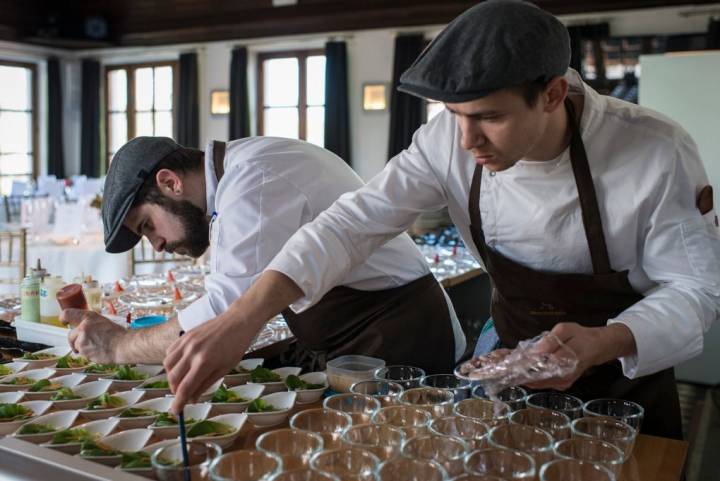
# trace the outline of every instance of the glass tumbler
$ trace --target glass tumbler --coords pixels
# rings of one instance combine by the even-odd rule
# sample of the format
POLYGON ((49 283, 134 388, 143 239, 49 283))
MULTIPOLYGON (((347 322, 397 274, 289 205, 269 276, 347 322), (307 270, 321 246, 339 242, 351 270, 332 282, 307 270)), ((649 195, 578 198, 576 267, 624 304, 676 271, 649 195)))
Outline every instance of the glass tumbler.
POLYGON ((158 480, 163 481, 185 481, 187 474, 192 481, 208 480, 210 467, 214 460, 220 457, 223 451, 216 443, 197 441, 192 441, 187 444, 189 463, 189 467, 185 468, 182 462, 182 453, 180 443, 175 443, 159 448, 151 454, 151 465, 158 480))
POLYGON ((385 407, 398 404, 397 398, 405 389, 399 384, 391 381, 383 380, 365 380, 363 381, 359 381, 351 385, 350 389, 350 393, 363 394, 371 396, 380 401, 381 407, 385 407))
POLYGON ((343 481, 375 481, 375 472, 380 463, 380 459, 369 451, 361 449, 346 448, 325 451, 315 454, 311 460, 310 464, 311 468, 317 470, 333 474, 337 476, 343 481))
POLYGON ((210 467, 210 477, 212 481, 258 481, 267 479, 268 477, 278 473, 282 470, 282 460, 277 456, 270 453, 253 450, 238 450, 223 455, 215 460, 210 467))
POLYGON ((530 426, 518 424, 506 424, 493 428, 488 435, 489 446, 517 450, 526 453, 534 458, 537 466, 541 466, 554 458, 553 449, 553 438, 544 430, 530 426))
POLYGON ((629 425, 639 432, 641 428, 644 415, 644 409, 640 404, 630 401, 619 399, 598 399, 589 401, 583 405, 583 410, 584 416, 605 416, 612 417, 629 425))
POLYGON ((540 474, 540 481, 616 481, 615 476, 606 468, 598 464, 590 462, 571 459, 558 459, 550 462, 541 467, 540 474))
POLYGON ((454 395, 452 391, 446 389, 426 387, 420 387, 407 390, 400 395, 399 400, 400 404, 416 407, 429 413, 434 418, 451 415, 454 404, 454 395))
POLYGON ((260 451, 272 453, 280 457, 283 462, 283 469, 289 470, 305 468, 309 467, 310 458, 316 453, 323 449, 323 439, 318 435, 309 431, 285 428, 266 432, 259 436, 256 442, 256 448, 260 451))
POLYGON ((510 412, 509 406, 502 402, 494 402, 486 399, 470 398, 455 404, 453 411, 455 415, 473 418, 480 420, 491 426, 493 426, 506 423, 510 412))
POLYGON ((623 453, 625 462, 630 459, 637 433, 637 431, 630 426, 613 418, 599 417, 586 417, 572 421, 572 432, 574 437, 587 437, 596 438, 607 442, 619 448, 623 453))
POLYGON ((514 412, 509 416, 510 423, 526 425, 542 429, 547 432, 557 441, 571 438, 571 421, 569 417, 561 412, 544 409, 526 408, 514 412))
POLYGON ((516 450, 501 448, 490 448, 472 452, 465 458, 465 469, 467 473, 479 475, 489 475, 498 476, 509 481, 529 481, 534 479, 536 474, 535 461, 531 456, 516 450))
POLYGON ((402 448, 402 455, 411 458, 429 460, 435 461, 442 466, 450 477, 458 476, 464 472, 464 461, 465 457, 469 452, 469 448, 467 444, 459 438, 448 436, 442 436, 431 434, 414 437, 405 442, 402 448))
POLYGON ((330 396, 324 400, 323 407, 329 409, 334 409, 348 414, 352 419, 353 424, 365 424, 370 423, 373 414, 378 411, 381 407, 380 401, 370 396, 362 394, 348 393, 350 394, 339 394, 330 396))
POLYGON ((527 408, 548 409, 558 411, 564 413, 572 420, 582 417, 582 411, 583 401, 576 397, 559 392, 550 391, 546 392, 541 392, 528 395, 526 402, 527 408))
POLYGON ((411 366, 397 365, 392 365, 379 368, 375 370, 374 375, 375 379, 392 381, 398 383, 405 389, 409 389, 419 387, 420 380, 426 374, 425 371, 419 368, 411 366))
POLYGON ((342 436, 342 443, 345 447, 353 449, 360 449, 368 451, 372 453, 382 461, 385 461, 399 455, 403 444, 407 438, 404 432, 399 428, 386 424, 364 424, 350 427, 342 436))
POLYGON ((480 420, 472 418, 459 416, 446 416, 448 417, 437 418, 432 420, 429 425, 429 432, 437 435, 458 437, 467 443, 471 450, 481 449, 486 447, 486 439, 490 428, 480 420))
POLYGON ((399 406, 391 406, 382 408, 372 416, 372 423, 377 424, 388 424, 396 427, 402 430, 408 438, 427 433, 428 425, 431 419, 430 413, 419 408, 405 405, 399 406))
POLYGON ((456 402, 470 397, 472 388, 470 380, 461 379, 452 374, 436 374, 432 375, 427 375, 420 379, 420 387, 431 387, 451 390, 454 394, 454 399, 456 402))
POLYGON ((406 481, 411 480, 434 481, 446 481, 448 477, 444 469, 435 461, 414 459, 401 456, 384 462, 379 467, 377 473, 378 477, 378 481, 406 481))
POLYGON ((323 437, 324 449, 332 449, 340 447, 339 440, 342 435, 352 424, 352 420, 348 414, 332 409, 318 408, 301 411, 292 416, 289 423, 291 428, 313 432, 323 437))
POLYGON ((610 470, 616 478, 620 476, 624 459, 623 452, 615 446, 603 440, 584 437, 577 437, 572 439, 568 439, 555 443, 554 450, 556 458, 573 459, 591 462, 599 464, 610 470))

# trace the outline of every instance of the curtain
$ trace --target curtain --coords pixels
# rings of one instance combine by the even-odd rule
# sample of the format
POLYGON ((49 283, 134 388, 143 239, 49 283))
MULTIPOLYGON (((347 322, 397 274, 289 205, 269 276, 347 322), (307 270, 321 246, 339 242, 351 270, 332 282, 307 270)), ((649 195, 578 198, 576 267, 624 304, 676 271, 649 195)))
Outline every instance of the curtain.
POLYGON ((600 41, 609 37, 609 23, 601 23, 599 24, 572 26, 568 27, 571 46, 571 52, 570 67, 582 74, 582 60, 584 55, 583 46, 583 41, 588 40, 593 41, 593 54, 596 60, 597 78, 604 80, 605 74, 600 41))
POLYGON ((230 81, 230 107, 229 140, 233 140, 250 136, 250 127, 248 97, 247 60, 247 50, 243 47, 238 47, 233 49, 231 58, 230 81))
POLYGON ((346 43, 341 41, 327 42, 325 46, 326 58, 325 85, 325 94, 324 147, 344 159, 347 164, 351 165, 348 99, 348 84, 346 43))
POLYGON ((82 63, 82 72, 81 87, 82 91, 81 106, 81 154, 80 173, 89 177, 98 177, 101 171, 100 132, 100 62, 90 59, 84 59, 82 63))
POLYGON ((47 62, 48 109, 48 174, 57 176, 59 178, 65 178, 63 144, 63 123, 62 88, 60 70, 60 63, 58 57, 50 57, 47 62))
POLYGON ((195 148, 199 148, 199 111, 198 74, 197 53, 186 53, 180 55, 179 64, 179 90, 177 116, 177 142, 182 145, 188 147, 195 148))
POLYGON ((393 73, 390 107, 390 128, 388 154, 389 158, 392 158, 410 145, 414 132, 421 126, 425 116, 423 112, 425 102, 420 98, 397 91, 401 74, 409 67, 422 51, 425 45, 423 34, 409 34, 396 37, 394 50, 393 73))
POLYGON ((720 19, 711 18, 709 22, 707 37, 707 49, 720 49, 720 19))

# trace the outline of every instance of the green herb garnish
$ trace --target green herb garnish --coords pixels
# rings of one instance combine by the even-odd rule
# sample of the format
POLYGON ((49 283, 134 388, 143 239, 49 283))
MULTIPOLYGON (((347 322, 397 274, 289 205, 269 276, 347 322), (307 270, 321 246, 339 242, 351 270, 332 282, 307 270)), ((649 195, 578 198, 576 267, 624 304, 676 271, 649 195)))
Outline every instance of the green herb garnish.
POLYGON ((69 353, 59 359, 55 366, 58 368, 76 368, 88 366, 89 362, 86 358, 82 357, 72 357, 69 353))
POLYGON ((126 418, 136 417, 153 416, 158 415, 160 412, 152 409, 138 408, 127 408, 121 412, 117 417, 126 418))
POLYGON ((150 376, 139 372, 129 366, 125 365, 120 367, 116 370, 114 375, 111 379, 118 380, 131 381, 142 380, 146 379, 150 376))
POLYGON ((87 440, 93 440, 94 436, 84 429, 80 428, 73 428, 60 431, 54 434, 50 444, 59 444, 80 443, 87 440))
POLYGON ((0 377, 5 376, 12 374, 13 374, 13 371, 8 367, 1 364, 0 365, 0 377))
POLYGON ((281 376, 275 372, 262 366, 258 366, 250 372, 251 382, 256 383, 261 383, 278 382, 282 381, 281 376))
POLYGON ((50 399, 54 401, 63 400, 72 400, 79 399, 82 397, 75 394, 70 388, 62 387, 53 395, 50 399))
POLYGON ((215 392, 212 397, 210 403, 237 403, 248 402, 248 399, 243 398, 233 391, 229 390, 225 386, 221 385, 215 392))
POLYGON ((305 381, 294 375, 291 375, 286 378, 285 383, 290 391, 301 390, 309 390, 320 389, 326 387, 322 384, 315 384, 309 383, 305 381))
POLYGON ((253 413, 270 412, 279 410, 279 409, 269 404, 262 399, 255 399, 249 404, 248 408, 248 412, 253 413))
POLYGON ((121 469, 132 469, 151 468, 151 454, 144 451, 139 451, 132 453, 122 453, 121 469))
POLYGON ((34 412, 30 409, 26 407, 19 404, 0 403, 0 422, 8 422, 20 420, 29 418, 33 416, 34 412))
POLYGON ((228 373, 228 375, 245 374, 250 373, 251 371, 240 366, 238 366, 234 368, 228 373))
POLYGON ((34 379, 22 376, 18 376, 8 381, 4 382, 4 384, 15 385, 31 385, 35 383, 36 381, 34 379))
POLYGON ((198 422, 188 429, 187 433, 187 437, 191 438, 201 436, 220 436, 232 433, 236 430, 231 426, 213 421, 206 420, 198 422))
POLYGON ((122 454, 121 452, 116 450, 93 439, 87 439, 82 442, 81 450, 79 455, 86 457, 110 456, 122 454))
POLYGON ((169 389, 169 382, 166 380, 161 380, 157 381, 145 384, 141 387, 144 389, 169 389))
POLYGON ((118 369, 118 366, 115 364, 101 364, 91 363, 84 369, 83 373, 100 374, 108 374, 112 373, 118 369))
POLYGON ((22 357, 21 359, 28 360, 46 360, 55 358, 59 357, 57 355, 48 353, 35 353, 25 352, 22 357))
MULTIPOLYGON (((176 416, 172 413, 164 412, 165 413, 160 413, 153 424, 153 426, 158 427, 164 427, 175 426, 178 424, 178 420, 176 416)), ((192 418, 188 418, 185 420, 185 424, 188 425, 198 422, 198 420, 192 418)))
POLYGON ((36 382, 30 387, 29 392, 41 392, 56 391, 60 389, 62 385, 58 383, 54 383, 46 379, 43 379, 36 382))
POLYGON ((46 433, 53 432, 57 430, 55 426, 47 424, 26 424, 22 426, 18 432, 19 435, 28 435, 46 433))
POLYGON ((109 393, 105 393, 93 400, 87 403, 86 409, 91 410, 96 410, 109 409, 121 407, 126 404, 125 400, 119 397, 110 395, 109 393))

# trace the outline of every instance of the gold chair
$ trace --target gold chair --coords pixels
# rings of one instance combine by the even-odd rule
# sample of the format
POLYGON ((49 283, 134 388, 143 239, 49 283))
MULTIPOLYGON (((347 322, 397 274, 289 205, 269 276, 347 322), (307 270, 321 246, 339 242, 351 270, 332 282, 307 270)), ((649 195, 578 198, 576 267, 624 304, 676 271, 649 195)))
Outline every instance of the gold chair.
POLYGON ((138 266, 152 264, 167 264, 169 268, 179 265, 192 265, 195 261, 193 258, 176 254, 170 254, 163 252, 159 252, 155 251, 150 242, 143 236, 140 241, 131 251, 129 259, 131 275, 137 275, 138 266))
POLYGON ((19 291, 19 286, 26 274, 27 270, 27 233, 26 229, 22 229, 15 231, 0 231, 0 268, 3 274, 0 279, 0 284, 9 284, 17 286, 19 291), (16 274, 10 274, 14 269, 16 274))

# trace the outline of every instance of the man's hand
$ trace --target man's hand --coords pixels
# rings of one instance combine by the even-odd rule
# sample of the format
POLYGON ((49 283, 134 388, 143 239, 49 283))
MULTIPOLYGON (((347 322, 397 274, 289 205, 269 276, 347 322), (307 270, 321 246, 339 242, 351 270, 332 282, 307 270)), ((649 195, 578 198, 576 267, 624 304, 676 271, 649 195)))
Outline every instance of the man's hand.
MULTIPOLYGON (((574 372, 564 378, 554 378, 528 384, 529 388, 538 390, 547 389, 566 390, 590 367, 603 364, 621 357, 632 355, 636 352, 635 340, 629 328, 622 324, 617 323, 602 327, 591 328, 582 326, 576 323, 559 323, 551 331, 564 345, 568 347, 577 355, 579 362, 574 372)), ((555 353, 562 356, 562 347, 549 336, 536 347, 540 352, 555 353)))
POLYGON ((126 329, 95 312, 77 309, 66 309, 61 312, 60 321, 72 327, 68 335, 69 343, 73 351, 95 362, 102 363, 115 363, 120 362, 117 355, 117 347, 120 340, 127 334, 126 329))

